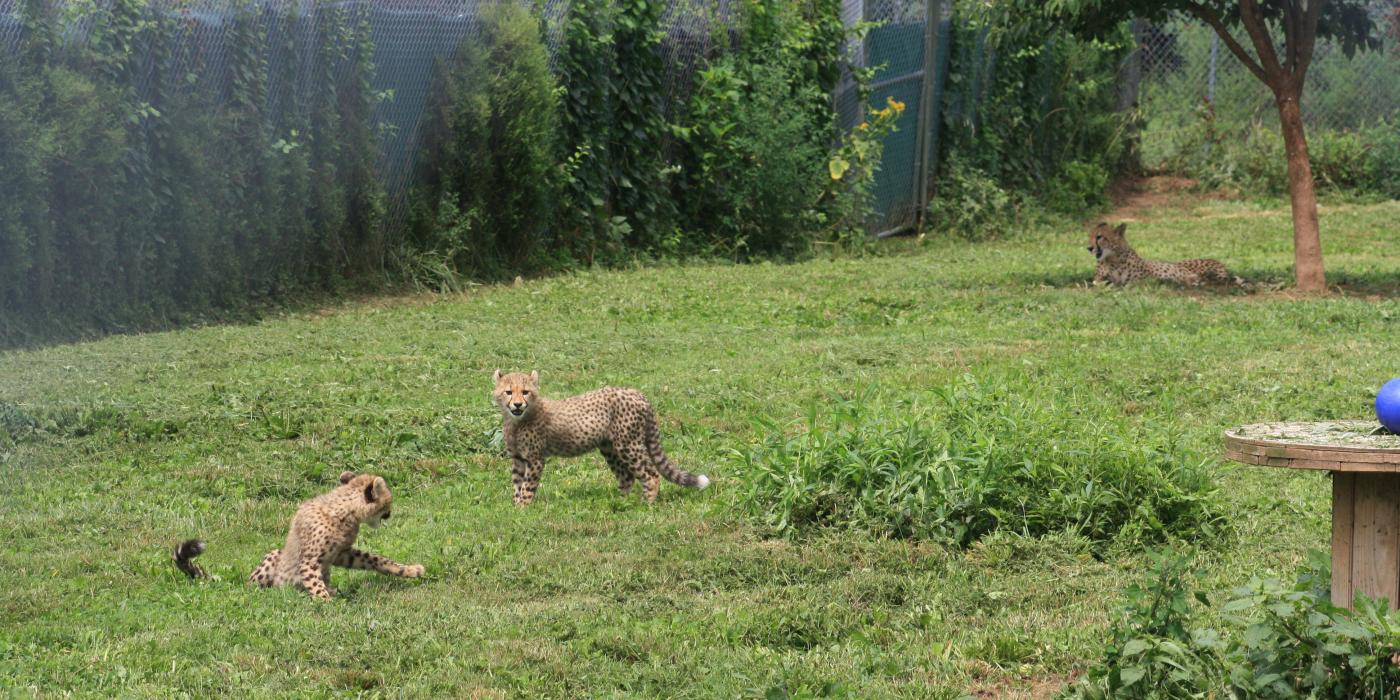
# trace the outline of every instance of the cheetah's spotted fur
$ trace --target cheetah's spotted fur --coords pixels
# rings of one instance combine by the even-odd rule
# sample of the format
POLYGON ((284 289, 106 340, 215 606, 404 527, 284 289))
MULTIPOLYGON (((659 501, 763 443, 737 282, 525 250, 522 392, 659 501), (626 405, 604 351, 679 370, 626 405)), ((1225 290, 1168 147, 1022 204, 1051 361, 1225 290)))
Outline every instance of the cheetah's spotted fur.
MULTIPOLYGON (((392 496, 383 477, 367 474, 357 475, 349 471, 342 473, 338 487, 301 505, 292 520, 285 547, 270 551, 249 577, 248 582, 261 587, 293 585, 306 591, 315 598, 329 600, 333 592, 330 586, 330 566, 372 570, 391 575, 413 578, 422 576, 425 568, 420 565, 403 565, 384 557, 353 548, 361 523, 376 527, 391 517, 392 496)), ((190 560, 204 550, 203 543, 191 539, 176 547, 174 557, 177 567, 192 577, 205 577, 204 572, 190 560)))
POLYGON ((1102 221, 1091 230, 1088 250, 1096 255, 1097 262, 1094 282, 1105 281, 1115 285, 1124 285, 1131 281, 1143 278, 1155 278, 1195 287, 1207 281, 1243 284, 1243 280, 1230 274, 1223 264, 1213 259, 1196 259, 1177 262, 1163 262, 1146 260, 1140 257, 1125 239, 1126 223, 1112 228, 1102 221))
POLYGON ((601 452, 618 481, 621 494, 628 495, 635 480, 643 482, 642 497, 650 504, 658 494, 660 475, 679 485, 703 489, 709 485, 709 477, 688 473, 678 468, 663 451, 654 411, 642 393, 633 389, 607 387, 562 400, 549 400, 539 395, 538 372, 502 374, 498 369, 494 374, 494 398, 502 413, 505 443, 513 464, 514 502, 521 506, 531 504, 537 491, 546 458, 553 456, 577 456, 596 449, 601 452))

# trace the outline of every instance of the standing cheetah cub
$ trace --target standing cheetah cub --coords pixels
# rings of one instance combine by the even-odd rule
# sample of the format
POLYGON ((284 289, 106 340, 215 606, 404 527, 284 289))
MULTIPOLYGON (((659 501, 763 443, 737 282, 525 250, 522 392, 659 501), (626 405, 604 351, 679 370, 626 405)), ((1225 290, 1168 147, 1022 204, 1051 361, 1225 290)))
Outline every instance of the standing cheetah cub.
POLYGON ((644 395, 634 389, 606 387, 563 400, 549 400, 539 395, 538 372, 502 374, 498 369, 493 375, 495 400, 502 413, 505 445, 513 464, 514 502, 520 506, 530 505, 539 486, 545 459, 552 456, 576 456, 598 449, 619 481, 619 491, 626 496, 637 479, 643 483, 642 496, 647 503, 654 502, 658 492, 660 475, 679 485, 703 489, 709 485, 708 477, 681 471, 663 452, 654 411, 644 395))
MULTIPOLYGON (((301 504, 293 519, 284 548, 271 550, 250 576, 247 583, 264 587, 293 585, 306 591, 315 598, 327 600, 331 599, 330 566, 373 570, 386 574, 410 578, 420 577, 425 573, 422 565, 403 565, 381 556, 353 548, 361 523, 376 527, 391 517, 392 496, 383 477, 367 474, 358 475, 348 471, 341 474, 338 488, 301 504)), ((197 540, 189 540, 176 546, 173 555, 175 566, 192 578, 208 577, 191 559, 204 551, 204 544, 197 540)))
POLYGON ((1134 280, 1144 278, 1155 278, 1195 287, 1206 281, 1212 281, 1244 285, 1243 279, 1231 275, 1222 263, 1212 259, 1197 259, 1175 262, 1150 261, 1141 258, 1125 239, 1126 223, 1112 228, 1106 222, 1101 222, 1091 230, 1088 250, 1095 255, 1097 262, 1094 282, 1105 281, 1115 285, 1123 285, 1134 280))

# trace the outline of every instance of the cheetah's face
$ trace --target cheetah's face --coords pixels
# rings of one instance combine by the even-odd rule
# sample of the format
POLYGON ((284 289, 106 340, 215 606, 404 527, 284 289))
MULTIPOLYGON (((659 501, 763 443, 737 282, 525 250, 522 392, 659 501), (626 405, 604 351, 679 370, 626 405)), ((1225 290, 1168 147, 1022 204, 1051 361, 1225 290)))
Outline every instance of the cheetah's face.
POLYGON ((392 495, 385 480, 381 477, 369 474, 356 475, 352 472, 346 472, 341 475, 341 487, 349 490, 353 499, 360 502, 358 516, 361 523, 377 528, 391 517, 391 509, 392 495))
POLYGON ((1096 260, 1103 260, 1111 257, 1116 253, 1120 253, 1126 246, 1125 234, 1126 224, 1121 224, 1115 228, 1110 226, 1105 222, 1100 222, 1090 231, 1090 243, 1088 250, 1095 255, 1096 260))
POLYGON ((497 369, 492 377, 495 383, 494 399, 506 419, 519 419, 525 417, 538 398, 538 371, 533 371, 528 374, 517 372, 503 374, 497 369))

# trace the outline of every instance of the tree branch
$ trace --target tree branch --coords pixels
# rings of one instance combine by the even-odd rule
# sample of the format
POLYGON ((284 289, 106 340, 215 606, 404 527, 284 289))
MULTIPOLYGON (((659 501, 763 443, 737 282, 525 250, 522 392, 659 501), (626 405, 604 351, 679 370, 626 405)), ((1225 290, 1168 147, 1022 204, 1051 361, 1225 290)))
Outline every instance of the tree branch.
POLYGON ((1317 30, 1322 12, 1327 0, 1309 0, 1306 14, 1303 19, 1301 30, 1302 38, 1299 44, 1298 62, 1293 69, 1300 86, 1300 90, 1312 60, 1316 43, 1317 30))
POLYGON ((1243 65, 1263 83, 1272 87, 1268 77, 1261 66, 1248 54, 1247 50, 1234 39, 1218 14, 1210 8, 1192 1, 1186 7, 1186 11, 1205 22, 1215 30, 1225 44, 1243 65))
POLYGON ((1300 55, 1300 34, 1301 21, 1304 11, 1300 5, 1303 0, 1286 0, 1283 6, 1283 23, 1284 27, 1286 56, 1284 62, 1284 69, 1290 73, 1295 73, 1300 55))
POLYGON ((1281 76, 1284 72, 1283 66, 1279 62, 1267 25, 1260 12, 1257 0, 1240 0, 1240 13, 1242 22, 1253 43, 1261 65, 1267 75, 1281 76))

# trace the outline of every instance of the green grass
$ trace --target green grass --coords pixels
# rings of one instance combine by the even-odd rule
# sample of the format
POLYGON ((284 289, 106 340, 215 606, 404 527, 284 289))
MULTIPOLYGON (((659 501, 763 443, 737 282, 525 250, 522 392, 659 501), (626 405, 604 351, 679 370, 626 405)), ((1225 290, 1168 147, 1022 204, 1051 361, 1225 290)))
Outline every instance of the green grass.
MULTIPOLYGON (((1400 260, 1392 251, 1400 203, 1325 205, 1322 213, 1329 268, 1344 291, 1322 299, 1293 300, 1279 293, 1184 292, 1153 284, 1118 291, 1086 287, 1093 270, 1082 229, 1032 231, 1004 243, 896 243, 890 256, 789 265, 692 266, 578 274, 468 292, 360 303, 258 323, 126 337, 0 355, 0 422, 22 435, 17 445, 0 447, 0 687, 15 695, 331 695, 466 697, 726 697, 848 690, 852 697, 1041 696, 1097 658, 1124 587, 1140 578, 1147 559, 1134 547, 1097 554, 1075 537, 995 534, 966 550, 831 531, 793 541, 766 539, 731 508, 743 486, 733 453, 764 437, 754 419, 789 423, 829 396, 922 391, 969 373, 987 381, 1090 395, 1146 431, 1175 433, 1187 459, 1206 460, 1221 485, 1235 535, 1204 550, 1199 569, 1208 588, 1219 591, 1264 571, 1290 578, 1307 549, 1327 546, 1329 489, 1325 476, 1220 464, 1219 432, 1243 421, 1366 416, 1373 389, 1400 370, 1394 339, 1400 327, 1400 260), (659 409, 666 447, 683 467, 708 473, 716 483, 700 494, 666 484, 654 507, 619 498, 601 457, 551 461, 535 506, 515 509, 489 394, 491 370, 539 368, 546 393, 561 396, 607 383, 645 390, 659 409), (388 477, 397 502, 391 524, 361 535, 364 548, 429 568, 421 582, 337 571, 338 600, 322 605, 292 591, 252 590, 240 583, 266 550, 279 545, 297 501, 328 489, 342 469, 373 470, 388 477), (224 580, 200 584, 181 579, 167 560, 171 544, 197 534, 211 545, 200 562, 224 580)), ((1286 208, 1270 203, 1218 203, 1162 212, 1128 231, 1139 251, 1154 258, 1212 255, 1253 279, 1288 280, 1292 251, 1286 208)))
POLYGON ((874 537, 904 537, 964 547, 1002 529, 1033 537, 1061 534, 1082 538, 1100 554, 1112 547, 1133 548, 1227 534, 1215 527, 1227 524, 1209 460, 1184 460, 1171 433, 1127 431, 1120 411, 1090 392, 1072 389, 1050 393, 1024 382, 999 384, 967 376, 927 393, 904 387, 893 403, 872 390, 850 398, 831 396, 796 429, 773 427, 758 447, 742 455, 744 467, 735 474, 745 482, 739 506, 776 534, 792 535, 830 528, 865 531, 874 537))

